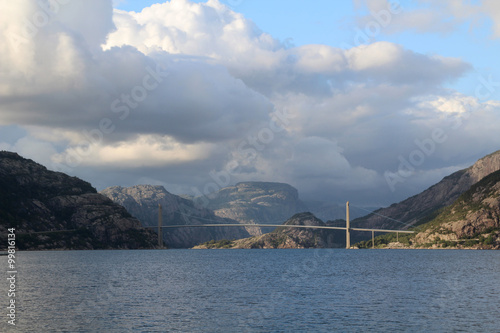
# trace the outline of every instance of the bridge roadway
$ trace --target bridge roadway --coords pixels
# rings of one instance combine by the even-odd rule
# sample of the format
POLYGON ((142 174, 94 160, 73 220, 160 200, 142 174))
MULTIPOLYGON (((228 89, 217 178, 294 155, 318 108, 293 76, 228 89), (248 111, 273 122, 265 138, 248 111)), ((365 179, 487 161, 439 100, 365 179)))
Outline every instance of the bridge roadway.
MULTIPOLYGON (((269 224, 201 224, 199 225, 168 225, 160 227, 162 228, 172 228, 195 227, 278 227, 301 228, 323 229, 342 230, 347 230, 348 228, 344 227, 322 226, 295 225, 287 225, 279 224, 281 225, 269 224)), ((381 232, 392 233, 396 232, 401 233, 413 233, 416 231, 402 230, 379 229, 357 228, 349 228, 349 230, 354 231, 368 231, 381 232)), ((148 226, 147 228, 158 228, 158 226, 148 226)))
POLYGON ((374 239, 374 232, 397 233, 397 239, 399 239, 399 233, 415 233, 415 231, 403 230, 378 229, 360 228, 351 228, 348 221, 346 227, 322 226, 295 225, 273 224, 209 224, 187 225, 169 225, 163 226, 161 222, 161 218, 160 216, 158 226, 149 226, 143 228, 157 228, 158 232, 159 243, 158 243, 160 247, 163 246, 163 241, 162 228, 189 228, 212 227, 278 227, 318 229, 343 230, 346 232, 346 247, 347 249, 351 248, 350 241, 350 231, 363 231, 372 232, 372 248, 375 244, 374 239))
MULTIPOLYGON (((342 230, 346 231, 346 247, 347 249, 351 248, 350 242, 351 240, 350 231, 366 231, 372 233, 372 247, 374 247, 375 232, 396 233, 397 235, 397 240, 399 240, 399 233, 415 233, 415 231, 403 230, 376 229, 364 228, 350 228, 350 204, 348 200, 346 203, 346 227, 322 226, 294 225, 278 224, 280 225, 272 224, 209 224, 187 225, 170 225, 162 226, 162 207, 159 203, 158 225, 157 227, 158 233, 158 245, 162 248, 163 242, 162 228, 175 228, 218 227, 277 227, 300 228, 319 229, 342 230)), ((149 228, 155 228, 155 226, 149 226, 149 228)))

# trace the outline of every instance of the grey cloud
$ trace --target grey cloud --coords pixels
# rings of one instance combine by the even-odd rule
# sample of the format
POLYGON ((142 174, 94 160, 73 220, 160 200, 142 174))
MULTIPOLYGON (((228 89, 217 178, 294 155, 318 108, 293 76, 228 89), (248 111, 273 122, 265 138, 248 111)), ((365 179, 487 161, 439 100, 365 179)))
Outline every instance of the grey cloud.
POLYGON ((500 18, 498 1, 494 0, 469 1, 449 0, 434 1, 430 0, 422 0, 414 1, 410 9, 405 1, 374 0, 355 0, 358 9, 365 8, 369 10, 370 14, 364 15, 357 17, 358 26, 363 28, 370 24, 368 22, 381 22, 379 16, 381 13, 384 24, 383 32, 389 34, 402 33, 408 31, 413 31, 419 33, 435 33, 448 34, 458 29, 465 23, 469 24, 470 30, 483 24, 486 18, 490 19, 492 23, 492 35, 495 39, 499 37, 500 18), (387 21, 384 12, 391 8, 392 3, 396 4, 402 11, 396 15, 391 15, 387 21))
MULTIPOLYGON (((234 161, 238 166, 230 172, 230 182, 258 180, 287 182, 297 187, 304 197, 343 201, 347 198, 374 205, 397 201, 432 183, 452 169, 473 161, 475 154, 492 152, 498 145, 498 104, 476 101, 472 115, 457 131, 449 130, 453 123, 443 115, 453 112, 454 103, 470 103, 460 96, 442 88, 444 84, 459 78, 472 68, 462 60, 419 54, 392 43, 375 43, 345 50, 323 45, 289 47, 257 29, 253 23, 215 1, 197 4, 179 1, 174 9, 161 5, 146 10, 142 16, 114 12, 117 31, 109 35, 113 28, 108 2, 95 0, 78 4, 40 29, 31 43, 21 45, 23 52, 15 52, 0 43, 0 69, 5 74, 0 79, 0 124, 16 126, 0 128, 0 146, 19 151, 48 165, 89 140, 88 134, 98 141, 82 162, 67 169, 69 173, 90 180, 99 188, 115 185, 133 185, 146 181, 167 184, 169 190, 192 193, 193 187, 203 192, 208 184, 216 182, 211 175, 222 172, 234 161), (406 158, 417 148, 415 141, 428 139, 434 128, 444 128, 449 139, 439 145, 411 177, 393 193, 384 181, 384 171, 397 171, 400 155, 406 158), (288 112, 283 131, 270 132, 273 109, 288 112), (94 25, 88 28, 79 17, 91 16, 99 8, 94 25), (451 105, 447 108, 431 103, 438 98, 451 105), (97 48, 107 35, 109 44, 104 50, 97 48)), ((20 19, 14 16, 0 27, 15 26, 20 19)))
MULTIPOLYGON (((158 56, 154 60, 130 47, 112 49, 97 55, 93 59, 83 58, 89 67, 86 77, 73 86, 63 90, 56 87, 52 90, 29 94, 24 93, 14 94, 0 101, 3 111, 0 117, 0 122, 6 124, 35 125, 50 128, 69 129, 79 131, 98 129, 100 121, 106 118, 111 120, 114 128, 113 134, 105 137, 106 141, 124 140, 137 134, 163 134, 172 136, 183 142, 194 142, 198 141, 215 142, 233 138, 267 120, 273 106, 267 99, 250 89, 240 80, 233 78, 223 66, 204 63, 203 61, 181 59, 165 54, 158 56)), ((29 83, 25 82, 24 90, 29 92, 29 83)))

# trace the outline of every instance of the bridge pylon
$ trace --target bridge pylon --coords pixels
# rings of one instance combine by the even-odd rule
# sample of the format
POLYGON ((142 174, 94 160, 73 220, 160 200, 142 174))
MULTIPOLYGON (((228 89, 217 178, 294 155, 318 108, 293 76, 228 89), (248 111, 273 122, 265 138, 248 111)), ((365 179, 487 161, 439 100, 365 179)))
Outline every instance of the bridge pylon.
POLYGON ((346 249, 350 249, 351 245, 350 244, 350 218, 349 205, 349 201, 347 201, 346 206, 346 249))
POLYGON ((161 248, 163 247, 163 243, 162 228, 162 206, 160 203, 158 206, 158 247, 161 248))

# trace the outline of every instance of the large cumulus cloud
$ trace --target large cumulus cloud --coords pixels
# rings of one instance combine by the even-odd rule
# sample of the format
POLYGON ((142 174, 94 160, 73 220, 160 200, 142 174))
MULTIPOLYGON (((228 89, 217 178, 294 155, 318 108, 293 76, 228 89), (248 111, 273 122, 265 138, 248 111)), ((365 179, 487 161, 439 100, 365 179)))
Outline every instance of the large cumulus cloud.
MULTIPOLYGON (((247 88, 242 81, 231 76, 225 67, 208 62, 203 59, 170 54, 164 51, 145 54, 130 46, 116 47, 103 51, 101 46, 114 28, 111 1, 48 1, 20 1, 6 6, 0 54, 2 75, 0 79, 1 106, 0 125, 29 126, 34 136, 58 143, 63 142, 82 150, 78 160, 85 164, 106 163, 106 159, 94 159, 112 150, 132 157, 138 142, 149 136, 151 140, 168 142, 168 147, 182 147, 173 154, 170 148, 164 151, 164 161, 168 161, 171 154, 176 162, 181 150, 191 147, 207 147, 207 144, 231 139, 266 120, 273 107, 266 98, 247 88), (122 147, 131 144, 131 151, 122 147), (87 20, 92 16, 92 24, 87 20)), ((60 161, 68 151, 64 150, 56 159, 60 161)), ((156 153, 161 153, 163 145, 158 145, 156 153)), ((205 151, 199 158, 206 158, 205 151)))
POLYGON ((251 21, 216 0, 199 3, 175 0, 151 6, 138 13, 112 10, 112 1, 5 1, 6 18, 0 24, 3 33, 0 38, 0 123, 3 127, 0 148, 16 150, 45 163, 93 181, 96 186, 129 185, 144 181, 165 184, 169 190, 180 192, 204 188, 224 175, 224 182, 251 180, 283 181, 297 186, 304 196, 342 201, 347 194, 369 204, 386 204, 405 197, 498 146, 497 129, 499 104, 477 96, 465 96, 443 87, 471 70, 471 65, 457 58, 419 54, 394 43, 380 42, 345 49, 326 45, 307 45, 291 47, 262 31, 251 21), (427 140, 436 128, 443 129, 448 139, 439 143, 412 175, 391 190, 383 177, 397 171, 401 156, 406 159, 418 147, 414 140, 427 140))

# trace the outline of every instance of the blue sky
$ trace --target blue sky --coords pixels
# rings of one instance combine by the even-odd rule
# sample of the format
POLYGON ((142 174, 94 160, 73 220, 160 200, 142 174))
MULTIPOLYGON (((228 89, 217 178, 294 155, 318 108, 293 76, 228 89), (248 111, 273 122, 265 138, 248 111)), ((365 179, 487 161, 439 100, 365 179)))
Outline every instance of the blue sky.
POLYGON ((500 53, 500 1, 416 0, 289 1, 237 0, 188 1, 85 0, 45 7, 46 2, 13 1, 6 9, 0 27, 0 149, 14 151, 56 170, 87 180, 99 189, 117 185, 157 184, 176 194, 207 195, 222 187, 244 181, 270 181, 288 183, 296 187, 302 198, 342 203, 348 199, 358 206, 384 206, 421 192, 453 172, 471 165, 479 158, 500 149, 500 69, 497 58, 500 53))

